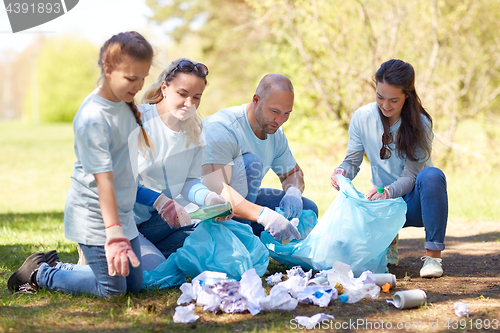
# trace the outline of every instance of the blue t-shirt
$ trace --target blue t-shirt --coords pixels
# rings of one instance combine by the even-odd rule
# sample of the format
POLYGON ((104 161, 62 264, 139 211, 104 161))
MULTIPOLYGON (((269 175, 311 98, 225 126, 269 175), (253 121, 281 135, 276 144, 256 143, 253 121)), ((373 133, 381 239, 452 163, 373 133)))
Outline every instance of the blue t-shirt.
MULTIPOLYGON (((201 191, 206 195, 210 192, 205 186, 201 185, 199 180, 201 177, 201 167, 202 149, 193 143, 187 144, 189 140, 188 136, 181 131, 176 132, 167 127, 159 115, 155 104, 142 104, 137 107, 142 115, 143 126, 146 131, 153 140, 156 152, 154 157, 145 158, 140 152, 138 156, 139 185, 158 192, 161 192, 169 198, 176 198, 179 194, 188 192, 193 186, 202 187, 201 191), (185 182, 190 179, 195 181, 185 182)), ((155 209, 150 206, 142 204, 137 202, 134 207, 135 220, 137 224, 147 221, 151 218, 151 214, 155 209)), ((202 200, 196 204, 204 204, 202 200)), ((192 199, 187 196, 186 199, 192 199)))
MULTIPOLYGON (((382 145, 383 125, 379 115, 377 103, 373 102, 357 109, 352 117, 348 132, 349 136, 348 151, 365 151, 371 165, 372 177, 371 181, 374 186, 388 186, 400 178, 406 161, 406 157, 400 158, 396 152, 394 142, 389 145, 392 154, 389 159, 382 160, 380 157, 380 152, 382 145)), ((390 132, 394 139, 401 123, 401 117, 390 127, 390 132)), ((429 157, 424 167, 432 166, 432 162, 429 157)), ((426 117, 422 116, 422 121, 429 126, 429 122, 426 117)))
POLYGON ((263 165, 263 177, 271 167, 276 174, 284 174, 295 168, 296 162, 289 148, 287 139, 281 127, 273 134, 267 134, 264 140, 259 139, 254 133, 249 123, 246 110, 248 104, 244 104, 240 106, 230 107, 222 110, 204 119, 203 122, 205 139, 207 147, 203 152, 202 164, 213 164, 234 165, 234 159, 243 154, 248 153, 252 153, 259 157, 263 165))
POLYGON ((84 100, 77 113, 73 122, 75 141, 74 147, 77 160, 74 164, 74 169, 71 185, 67 195, 64 218, 66 237, 70 240, 87 245, 101 246, 105 245, 106 237, 100 207, 96 181, 94 177, 95 173, 113 172, 114 186, 118 207, 118 214, 125 237, 131 240, 138 236, 137 228, 133 218, 132 210, 135 202, 137 189, 137 176, 134 172, 137 162, 137 139, 140 132, 130 107, 124 102, 112 102, 101 97, 93 92, 84 100))

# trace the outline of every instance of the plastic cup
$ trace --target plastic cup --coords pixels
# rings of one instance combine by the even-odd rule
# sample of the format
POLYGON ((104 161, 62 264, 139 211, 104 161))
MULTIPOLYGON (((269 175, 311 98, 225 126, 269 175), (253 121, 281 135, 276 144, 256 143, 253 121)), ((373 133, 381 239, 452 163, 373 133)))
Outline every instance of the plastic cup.
POLYGON ((391 285, 391 289, 396 287, 396 277, 394 274, 388 273, 384 273, 386 274, 373 274, 373 275, 376 280, 375 284, 381 287, 387 283, 390 283, 391 285))
POLYGON ((325 285, 329 284, 327 278, 321 276, 313 279, 311 279, 307 282, 307 286, 325 285))
POLYGON ((396 308, 401 309, 409 308, 418 307, 426 302, 426 294, 423 290, 417 289, 410 290, 400 291, 396 292, 393 296, 393 303, 396 308))

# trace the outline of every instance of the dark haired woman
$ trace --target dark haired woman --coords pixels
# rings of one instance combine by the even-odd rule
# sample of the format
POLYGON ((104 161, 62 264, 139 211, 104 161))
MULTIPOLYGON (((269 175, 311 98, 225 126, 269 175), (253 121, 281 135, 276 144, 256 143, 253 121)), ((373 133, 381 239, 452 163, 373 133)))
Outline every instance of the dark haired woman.
MULTIPOLYGON (((444 241, 447 223, 448 205, 445 173, 432 166, 431 158, 432 142, 432 118, 423 107, 415 89, 415 73, 413 67, 404 61, 392 59, 382 64, 375 74, 376 90, 376 102, 364 106, 355 111, 349 127, 349 140, 346 157, 340 166, 336 168, 331 176, 332 186, 338 190, 337 173, 352 180, 357 174, 365 152, 370 162, 374 187, 364 196, 370 200, 376 200, 403 197, 407 205, 406 222, 404 227, 424 227, 426 235, 425 248, 427 253, 420 259, 425 262, 420 272, 420 277, 440 277, 443 273, 441 262, 441 251, 445 249, 444 241), (377 187, 384 187, 384 194, 377 194, 377 187)), ((388 263, 398 265, 397 237, 387 250, 388 263)))

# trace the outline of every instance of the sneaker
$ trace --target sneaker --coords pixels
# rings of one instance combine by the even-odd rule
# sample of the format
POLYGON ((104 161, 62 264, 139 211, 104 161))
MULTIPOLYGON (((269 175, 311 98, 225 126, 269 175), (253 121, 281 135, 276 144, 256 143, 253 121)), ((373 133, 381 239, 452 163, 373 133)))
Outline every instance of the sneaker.
POLYGON ((431 277, 441 277, 443 274, 442 263, 442 259, 440 258, 433 258, 428 256, 424 256, 420 259, 425 262, 424 263, 422 268, 420 271, 420 276, 424 278, 431 277))
POLYGON ((394 244, 389 245, 386 252, 387 262, 389 264, 397 266, 399 263, 398 243, 399 238, 399 234, 398 234, 395 239, 395 240, 394 244))
POLYGON ((60 261, 60 260, 56 251, 57 250, 52 250, 50 251, 45 253, 45 259, 47 263, 50 267, 55 267, 60 261))
POLYGON ((8 280, 7 286, 11 291, 18 292, 32 292, 37 290, 38 286, 36 282, 36 274, 40 265, 46 262, 45 258, 45 254, 42 252, 31 254, 26 260, 25 260, 21 267, 12 274, 8 280))

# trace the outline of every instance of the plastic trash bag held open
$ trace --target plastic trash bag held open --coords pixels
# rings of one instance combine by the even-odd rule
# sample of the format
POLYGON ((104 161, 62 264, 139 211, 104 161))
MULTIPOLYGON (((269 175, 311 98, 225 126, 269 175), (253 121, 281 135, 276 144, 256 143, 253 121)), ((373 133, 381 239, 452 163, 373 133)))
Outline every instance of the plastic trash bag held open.
POLYGON ((214 222, 210 220, 206 220, 201 222, 189 236, 185 239, 183 247, 179 248, 176 252, 176 262, 179 268, 187 275, 192 278, 205 271, 226 272, 228 277, 236 280, 240 280, 242 274, 253 267, 260 277, 266 272, 269 261, 269 253, 265 246, 260 242, 259 238, 254 235, 250 226, 231 220, 223 222, 214 222))
POLYGON ((262 232, 261 240, 269 250, 271 257, 289 267, 300 265, 306 270, 312 269, 320 271, 332 268, 334 262, 338 261, 349 264, 355 276, 359 276, 364 271, 369 270, 375 273, 385 273, 387 269, 386 249, 405 223, 407 206, 402 198, 374 201, 370 201, 364 198, 364 195, 355 189, 350 180, 340 175, 337 175, 340 187, 339 193, 328 209, 319 220, 308 236, 302 240, 294 240, 285 245, 276 241, 266 232, 262 232))

